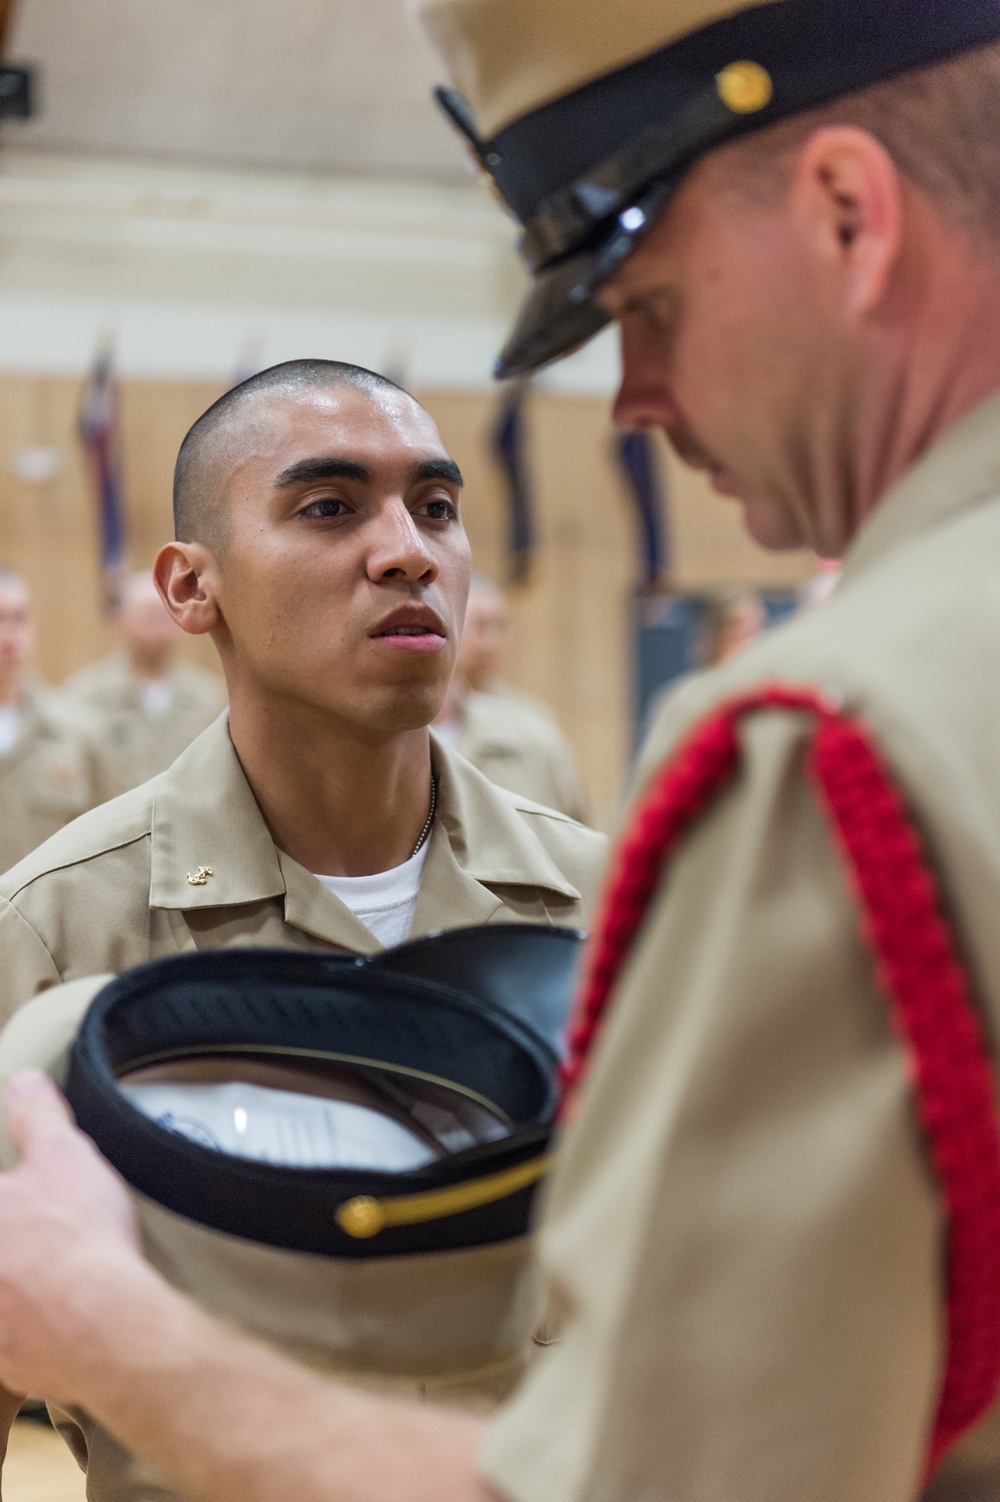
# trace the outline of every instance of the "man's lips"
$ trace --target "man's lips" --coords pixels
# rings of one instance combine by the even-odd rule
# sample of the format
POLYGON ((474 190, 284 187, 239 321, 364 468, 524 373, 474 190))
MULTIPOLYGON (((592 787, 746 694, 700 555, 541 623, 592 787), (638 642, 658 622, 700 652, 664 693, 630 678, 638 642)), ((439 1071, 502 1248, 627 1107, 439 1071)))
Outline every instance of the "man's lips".
POLYGON ((408 608, 398 611, 385 618, 370 634, 370 639, 392 650, 413 653, 424 653, 440 651, 447 643, 447 633, 444 624, 434 611, 408 608))

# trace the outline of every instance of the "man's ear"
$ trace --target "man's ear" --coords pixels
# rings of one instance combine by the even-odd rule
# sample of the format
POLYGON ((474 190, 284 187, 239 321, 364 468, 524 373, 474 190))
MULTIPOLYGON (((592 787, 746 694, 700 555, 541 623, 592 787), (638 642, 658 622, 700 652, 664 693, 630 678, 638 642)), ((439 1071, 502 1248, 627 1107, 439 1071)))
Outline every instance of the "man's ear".
POLYGON ((220 621, 217 597, 219 570, 211 549, 199 543, 171 542, 159 549, 153 564, 153 579, 168 611, 178 626, 188 634, 199 635, 211 632, 220 621))
POLYGON ((792 206, 813 246, 840 284, 844 308, 848 315, 862 316, 873 311, 886 296, 899 255, 902 235, 904 187, 899 170, 882 144, 868 132, 850 125, 818 127, 800 149, 792 185, 792 206))

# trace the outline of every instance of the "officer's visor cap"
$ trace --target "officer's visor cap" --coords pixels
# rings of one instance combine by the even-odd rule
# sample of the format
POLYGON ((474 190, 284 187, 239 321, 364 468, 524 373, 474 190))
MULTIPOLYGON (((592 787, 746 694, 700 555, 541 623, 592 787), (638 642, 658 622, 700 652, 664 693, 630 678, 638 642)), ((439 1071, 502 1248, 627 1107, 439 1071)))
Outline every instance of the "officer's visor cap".
POLYGON ((1000 38, 1000 0, 768 0, 753 5, 732 0, 487 0, 421 0, 422 17, 443 56, 455 87, 437 91, 440 102, 522 227, 520 250, 534 283, 495 369, 497 377, 521 376, 569 353, 610 321, 595 295, 662 211, 684 174, 702 152, 731 139, 902 73, 1000 38))

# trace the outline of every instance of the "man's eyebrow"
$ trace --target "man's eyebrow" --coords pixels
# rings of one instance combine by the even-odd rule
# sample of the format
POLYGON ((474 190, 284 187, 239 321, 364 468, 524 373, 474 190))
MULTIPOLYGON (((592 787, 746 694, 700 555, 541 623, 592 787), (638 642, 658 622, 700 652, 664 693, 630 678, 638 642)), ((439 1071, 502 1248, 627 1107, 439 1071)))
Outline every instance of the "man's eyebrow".
POLYGON ((326 479, 349 479, 364 484, 370 483, 372 478, 371 471, 359 462, 330 456, 304 459, 292 464, 279 475, 275 483, 277 488, 286 488, 302 483, 310 483, 326 479))
POLYGON ((464 484, 462 475, 458 466, 453 460, 446 458, 423 461, 417 464, 411 474, 411 481, 415 483, 420 481, 438 479, 450 482, 458 488, 462 488, 464 484))

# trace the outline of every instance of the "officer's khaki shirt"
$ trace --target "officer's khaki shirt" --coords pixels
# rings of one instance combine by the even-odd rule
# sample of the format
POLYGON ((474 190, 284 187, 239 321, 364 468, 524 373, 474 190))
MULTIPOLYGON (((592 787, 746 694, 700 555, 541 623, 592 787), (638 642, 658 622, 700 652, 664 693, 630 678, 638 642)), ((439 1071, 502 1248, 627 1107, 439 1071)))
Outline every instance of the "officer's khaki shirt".
POLYGON ((520 696, 469 691, 464 695, 454 749, 474 765, 493 783, 548 807, 554 808, 581 822, 587 821, 587 804, 571 748, 555 722, 520 696))
POLYGON ((219 677, 189 663, 176 663, 161 681, 171 696, 168 708, 160 715, 149 715, 143 700, 144 683, 131 670, 125 652, 117 651, 72 676, 65 685, 66 692, 91 709, 97 722, 99 750, 109 797, 130 790, 167 768, 186 747, 216 718, 226 701, 223 686, 219 677))
MULTIPOLYGON (((221 716, 164 774, 84 817, 0 878, 0 1021, 39 991, 61 981, 122 970, 151 959, 201 948, 249 945, 375 952, 382 947, 365 926, 310 873, 274 846, 230 740, 227 719, 221 716)), ((414 937, 438 929, 494 922, 523 921, 575 926, 586 925, 605 862, 605 838, 555 812, 495 788, 468 764, 432 740, 432 760, 438 780, 438 806, 411 931, 414 937)))
POLYGON ((97 751, 93 726, 62 695, 37 683, 27 688, 20 704, 20 721, 17 739, 8 752, 0 754, 0 870, 7 869, 72 820, 110 795, 97 751))
MULTIPOLYGON (((484 1473, 517 1502, 913 1502, 933 1420, 943 1361, 945 1251, 940 1198, 917 1123, 903 1056, 858 923, 858 911, 803 764, 806 717, 769 711, 743 722, 743 770, 686 837, 672 862, 621 980, 552 1184, 541 1240, 544 1267, 567 1314, 564 1334, 487 1435, 484 1473)), ((867 721, 890 763, 939 873, 961 951, 994 1039, 1000 1030, 1000 393, 958 424, 883 501, 853 544, 834 599, 690 684, 664 709, 642 763, 643 781, 696 722, 735 691, 773 680, 833 687, 867 721)))

